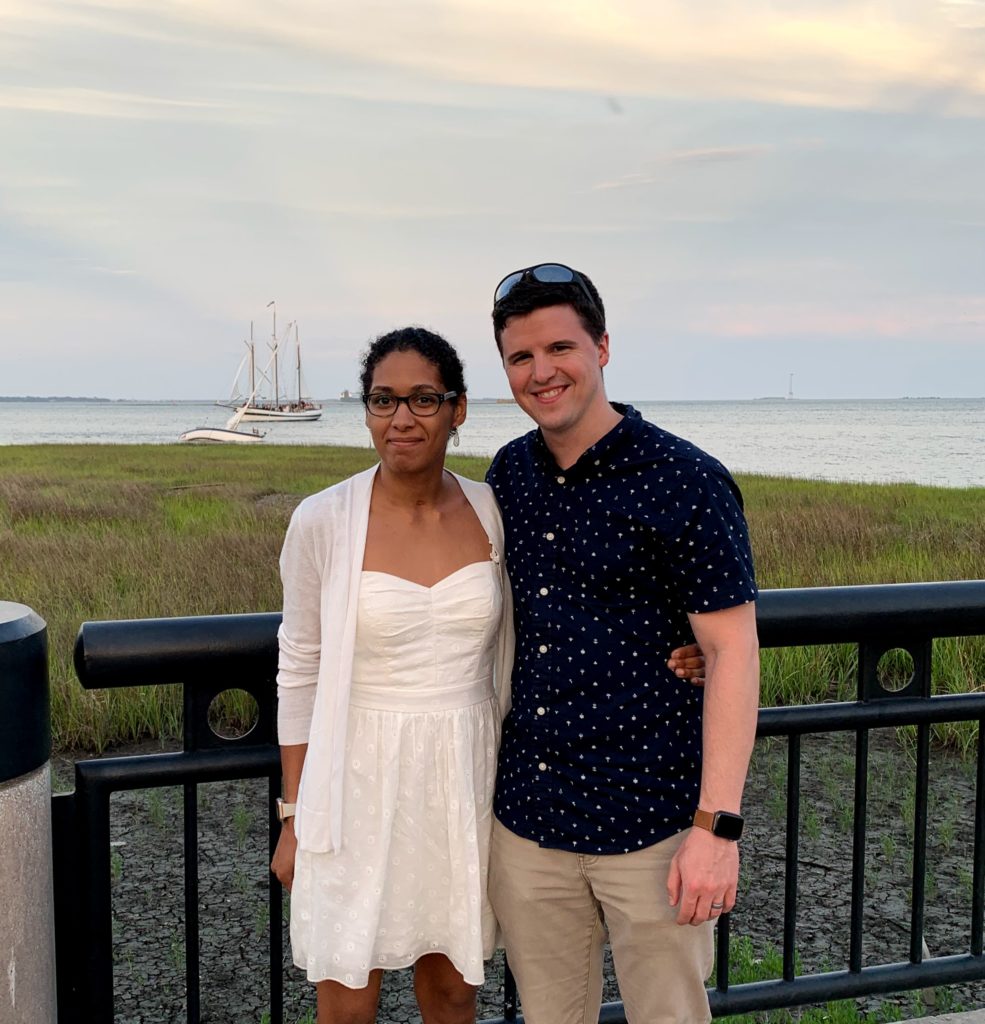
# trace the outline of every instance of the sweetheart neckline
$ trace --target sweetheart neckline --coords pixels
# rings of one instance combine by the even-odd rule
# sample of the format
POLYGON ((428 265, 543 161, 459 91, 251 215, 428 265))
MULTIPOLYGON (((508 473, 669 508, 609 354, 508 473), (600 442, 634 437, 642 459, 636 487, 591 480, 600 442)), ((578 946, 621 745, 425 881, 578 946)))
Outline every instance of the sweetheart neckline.
POLYGON ((489 565, 495 566, 495 562, 491 559, 484 560, 468 563, 429 586, 392 573, 379 570, 362 570, 362 575, 371 575, 382 576, 405 583, 416 588, 427 591, 434 590, 464 571, 479 566, 489 565))

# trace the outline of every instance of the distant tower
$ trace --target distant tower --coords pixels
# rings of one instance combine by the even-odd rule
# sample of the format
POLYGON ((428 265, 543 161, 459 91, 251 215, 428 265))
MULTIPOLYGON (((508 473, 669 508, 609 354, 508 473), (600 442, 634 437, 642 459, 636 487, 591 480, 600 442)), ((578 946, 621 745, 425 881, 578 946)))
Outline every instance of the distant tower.
POLYGON ((794 398, 793 389, 793 382, 794 374, 791 372, 789 375, 788 388, 788 392, 786 396, 786 400, 790 400, 794 398))

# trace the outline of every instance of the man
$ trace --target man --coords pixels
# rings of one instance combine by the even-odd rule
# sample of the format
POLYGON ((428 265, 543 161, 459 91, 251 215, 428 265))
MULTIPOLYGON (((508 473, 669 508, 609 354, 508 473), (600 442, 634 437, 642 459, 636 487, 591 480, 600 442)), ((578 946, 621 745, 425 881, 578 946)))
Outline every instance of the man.
POLYGON ((493 326, 513 396, 540 428, 501 449, 487 474, 502 509, 516 612, 517 641, 511 709, 505 723, 497 777, 490 889, 528 1024, 595 1024, 599 1018, 604 932, 608 932, 619 986, 630 1024, 709 1021, 704 982, 712 968, 713 922, 736 902, 741 796, 754 737, 758 704, 758 653, 754 606, 756 588, 739 490, 723 466, 701 450, 607 399, 602 373, 611 356, 602 300, 588 277, 560 264, 543 264, 507 275, 496 290, 493 326), (669 652, 696 637, 706 657, 704 693, 666 667, 669 652))

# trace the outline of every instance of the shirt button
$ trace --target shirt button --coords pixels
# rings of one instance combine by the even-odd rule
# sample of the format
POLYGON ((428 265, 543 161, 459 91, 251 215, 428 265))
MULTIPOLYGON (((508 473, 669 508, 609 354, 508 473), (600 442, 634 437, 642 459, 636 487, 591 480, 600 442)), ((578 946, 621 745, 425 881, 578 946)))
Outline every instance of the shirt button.
POLYGON ((548 541, 553 541, 555 538, 555 534, 552 532, 548 532, 545 536, 548 541))
POLYGON ((565 477, 562 475, 556 478, 558 484, 564 484, 565 482, 565 477))
POLYGON ((541 645, 539 647, 539 651, 542 655, 543 654, 547 653, 549 649, 547 645, 541 645))
POLYGON ((542 716, 546 714, 546 709, 543 707, 538 707, 536 710, 537 715, 542 716))
POLYGON ((544 587, 542 587, 539 592, 541 596, 547 596, 549 592, 548 588, 544 587))
POLYGON ((538 770, 541 771, 546 771, 547 767, 546 763, 541 761, 538 765, 538 770))

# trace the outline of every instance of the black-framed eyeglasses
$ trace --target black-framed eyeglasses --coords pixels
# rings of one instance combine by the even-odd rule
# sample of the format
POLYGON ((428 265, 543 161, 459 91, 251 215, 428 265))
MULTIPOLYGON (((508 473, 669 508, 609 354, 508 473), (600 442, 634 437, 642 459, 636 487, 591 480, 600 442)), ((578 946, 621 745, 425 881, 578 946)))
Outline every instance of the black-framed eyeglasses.
POLYGON ((458 396, 458 391, 449 391, 445 393, 422 391, 410 395, 400 396, 387 392, 376 392, 362 395, 362 400, 368 412, 375 416, 388 418, 393 416, 401 403, 405 403, 414 415, 420 417, 427 417, 436 415, 442 404, 446 401, 458 396))
POLYGON ((494 304, 503 300, 517 284, 524 280, 533 280, 541 284, 571 283, 576 284, 582 291, 593 308, 598 310, 598 306, 583 279, 575 269, 559 263, 543 263, 509 273, 499 282, 494 293, 494 304))

